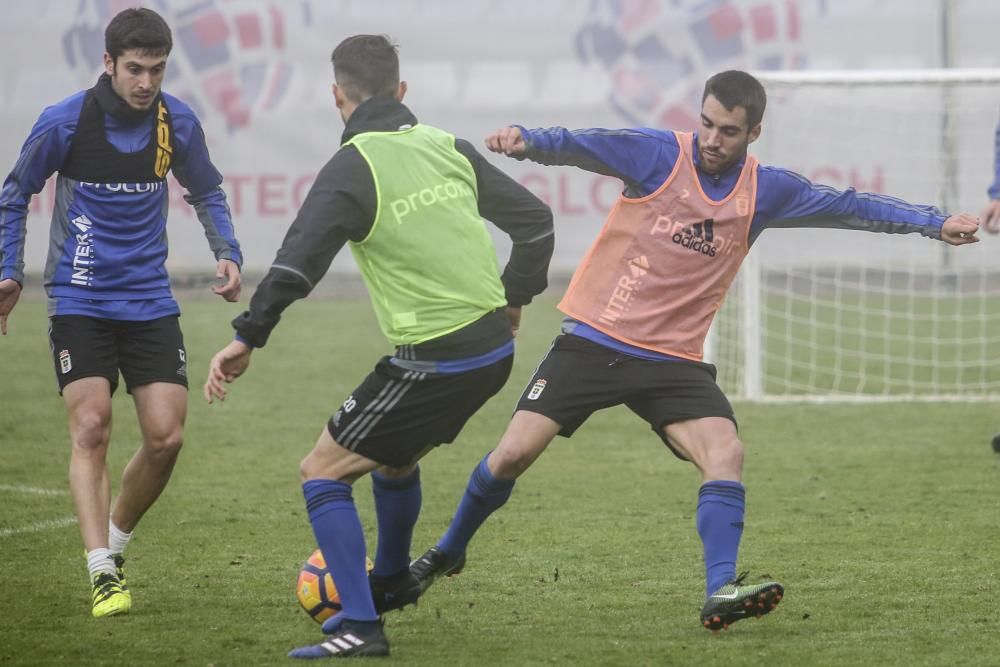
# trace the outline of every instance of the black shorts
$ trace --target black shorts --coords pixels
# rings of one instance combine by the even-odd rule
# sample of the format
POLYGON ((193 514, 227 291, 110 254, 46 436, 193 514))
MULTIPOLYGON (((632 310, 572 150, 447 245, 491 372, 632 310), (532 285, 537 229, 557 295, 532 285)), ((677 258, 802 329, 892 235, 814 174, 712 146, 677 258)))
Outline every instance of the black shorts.
POLYGON ((539 413, 561 424, 560 434, 568 438, 592 414, 601 409, 623 404, 646 421, 668 446, 662 427, 673 423, 691 419, 716 416, 728 418, 736 423, 731 405, 716 382, 716 368, 711 364, 682 360, 647 360, 620 353, 577 336, 564 334, 557 337, 519 399, 516 409, 539 413))
POLYGON ((87 377, 106 377, 111 384, 112 394, 117 389, 120 371, 129 393, 135 387, 156 382, 168 382, 187 386, 187 372, 186 353, 179 324, 179 317, 175 315, 147 321, 114 320, 75 315, 58 315, 50 318, 49 337, 60 394, 71 381, 87 377))
POLYGON ((338 444, 384 465, 402 467, 414 463, 420 454, 429 447, 452 442, 472 415, 502 388, 509 376, 513 362, 512 354, 492 364, 469 371, 451 374, 425 373, 407 370, 390 363, 388 357, 383 357, 372 372, 344 402, 328 423, 328 432, 338 444))

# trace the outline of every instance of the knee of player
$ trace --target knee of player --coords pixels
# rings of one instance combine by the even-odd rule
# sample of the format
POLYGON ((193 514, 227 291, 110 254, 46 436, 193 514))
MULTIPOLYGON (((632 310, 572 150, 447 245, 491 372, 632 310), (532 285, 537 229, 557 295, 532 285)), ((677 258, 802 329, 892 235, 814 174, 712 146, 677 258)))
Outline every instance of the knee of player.
POLYGON ((738 466, 742 466, 744 455, 744 446, 741 440, 736 435, 720 439, 710 444, 711 458, 718 462, 738 466))
POLYGON ((498 479, 513 479, 518 477, 531 466, 538 454, 510 446, 505 447, 503 443, 490 454, 488 464, 491 474, 498 479))
POLYGON ((155 435, 149 438, 146 443, 153 455, 158 456, 168 456, 172 457, 178 454, 183 445, 183 431, 181 426, 155 435))
POLYGON ((110 416, 99 412, 91 412, 75 416, 71 425, 72 441, 74 447, 87 450, 93 450, 107 447, 110 436, 111 423, 110 416))
POLYGON ((300 481, 304 483, 312 480, 321 479, 334 479, 326 461, 314 450, 307 455, 300 463, 300 481))
POLYGON ((392 480, 398 480, 408 478, 417 470, 418 464, 414 463, 400 467, 396 467, 385 465, 381 465, 374 470, 382 477, 392 480))
POLYGON ((303 483, 311 480, 315 478, 313 473, 314 467, 311 463, 310 456, 308 455, 301 460, 299 467, 300 481, 303 483))

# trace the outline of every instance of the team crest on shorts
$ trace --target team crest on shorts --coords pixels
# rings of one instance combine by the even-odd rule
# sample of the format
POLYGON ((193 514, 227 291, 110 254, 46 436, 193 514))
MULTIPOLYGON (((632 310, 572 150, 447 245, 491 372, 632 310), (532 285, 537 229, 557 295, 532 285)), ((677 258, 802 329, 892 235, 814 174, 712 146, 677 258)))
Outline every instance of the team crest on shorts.
POLYGON ((62 374, 66 374, 72 370, 72 363, 71 356, 68 350, 65 349, 60 352, 58 357, 61 371, 62 374))
POLYGON ((538 379, 531 388, 527 396, 527 400, 537 400, 545 388, 547 383, 546 379, 538 379))
POLYGON ((176 374, 186 378, 187 374, 186 353, 184 349, 178 348, 179 361, 181 362, 176 374))

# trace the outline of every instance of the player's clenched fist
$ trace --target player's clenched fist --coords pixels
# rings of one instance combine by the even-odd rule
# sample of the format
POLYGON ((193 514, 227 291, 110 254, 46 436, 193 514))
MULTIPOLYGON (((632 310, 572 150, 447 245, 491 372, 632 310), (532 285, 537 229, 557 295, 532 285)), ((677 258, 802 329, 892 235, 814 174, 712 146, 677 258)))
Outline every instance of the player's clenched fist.
POLYGON ((495 132, 486 137, 485 142, 488 149, 493 152, 509 155, 517 155, 521 154, 525 151, 526 146, 519 127, 506 127, 495 132))

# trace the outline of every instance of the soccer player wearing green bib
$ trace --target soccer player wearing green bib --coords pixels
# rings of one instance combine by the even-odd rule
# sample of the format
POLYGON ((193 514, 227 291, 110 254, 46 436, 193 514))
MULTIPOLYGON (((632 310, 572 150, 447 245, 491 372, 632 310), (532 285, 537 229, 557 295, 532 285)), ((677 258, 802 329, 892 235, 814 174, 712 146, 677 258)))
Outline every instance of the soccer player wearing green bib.
POLYGON ((388 655, 389 647, 378 616, 416 600, 420 586, 409 570, 412 531, 422 505, 418 460, 435 446, 454 441, 468 418, 502 387, 511 371, 514 335, 520 320, 520 309, 544 289, 553 243, 552 212, 535 196, 487 162, 469 143, 422 123, 401 103, 407 87, 400 79, 396 48, 385 36, 359 35, 344 40, 332 54, 336 82, 332 90, 345 124, 341 148, 320 172, 288 233, 271 268, 251 300, 249 310, 233 320, 237 338, 213 358, 205 388, 206 399, 225 398, 225 386, 247 370, 253 348, 262 347, 286 307, 312 290, 342 246, 349 244, 367 286, 382 332, 396 347, 337 409, 301 466, 303 490, 312 527, 341 599, 343 610, 324 624, 325 642, 292 651, 291 657, 312 658, 388 655), (378 526, 378 544, 370 580, 365 569, 365 539, 351 492, 353 481, 371 472, 378 526), (501 277, 484 217, 509 235, 513 243, 510 259, 501 277))

